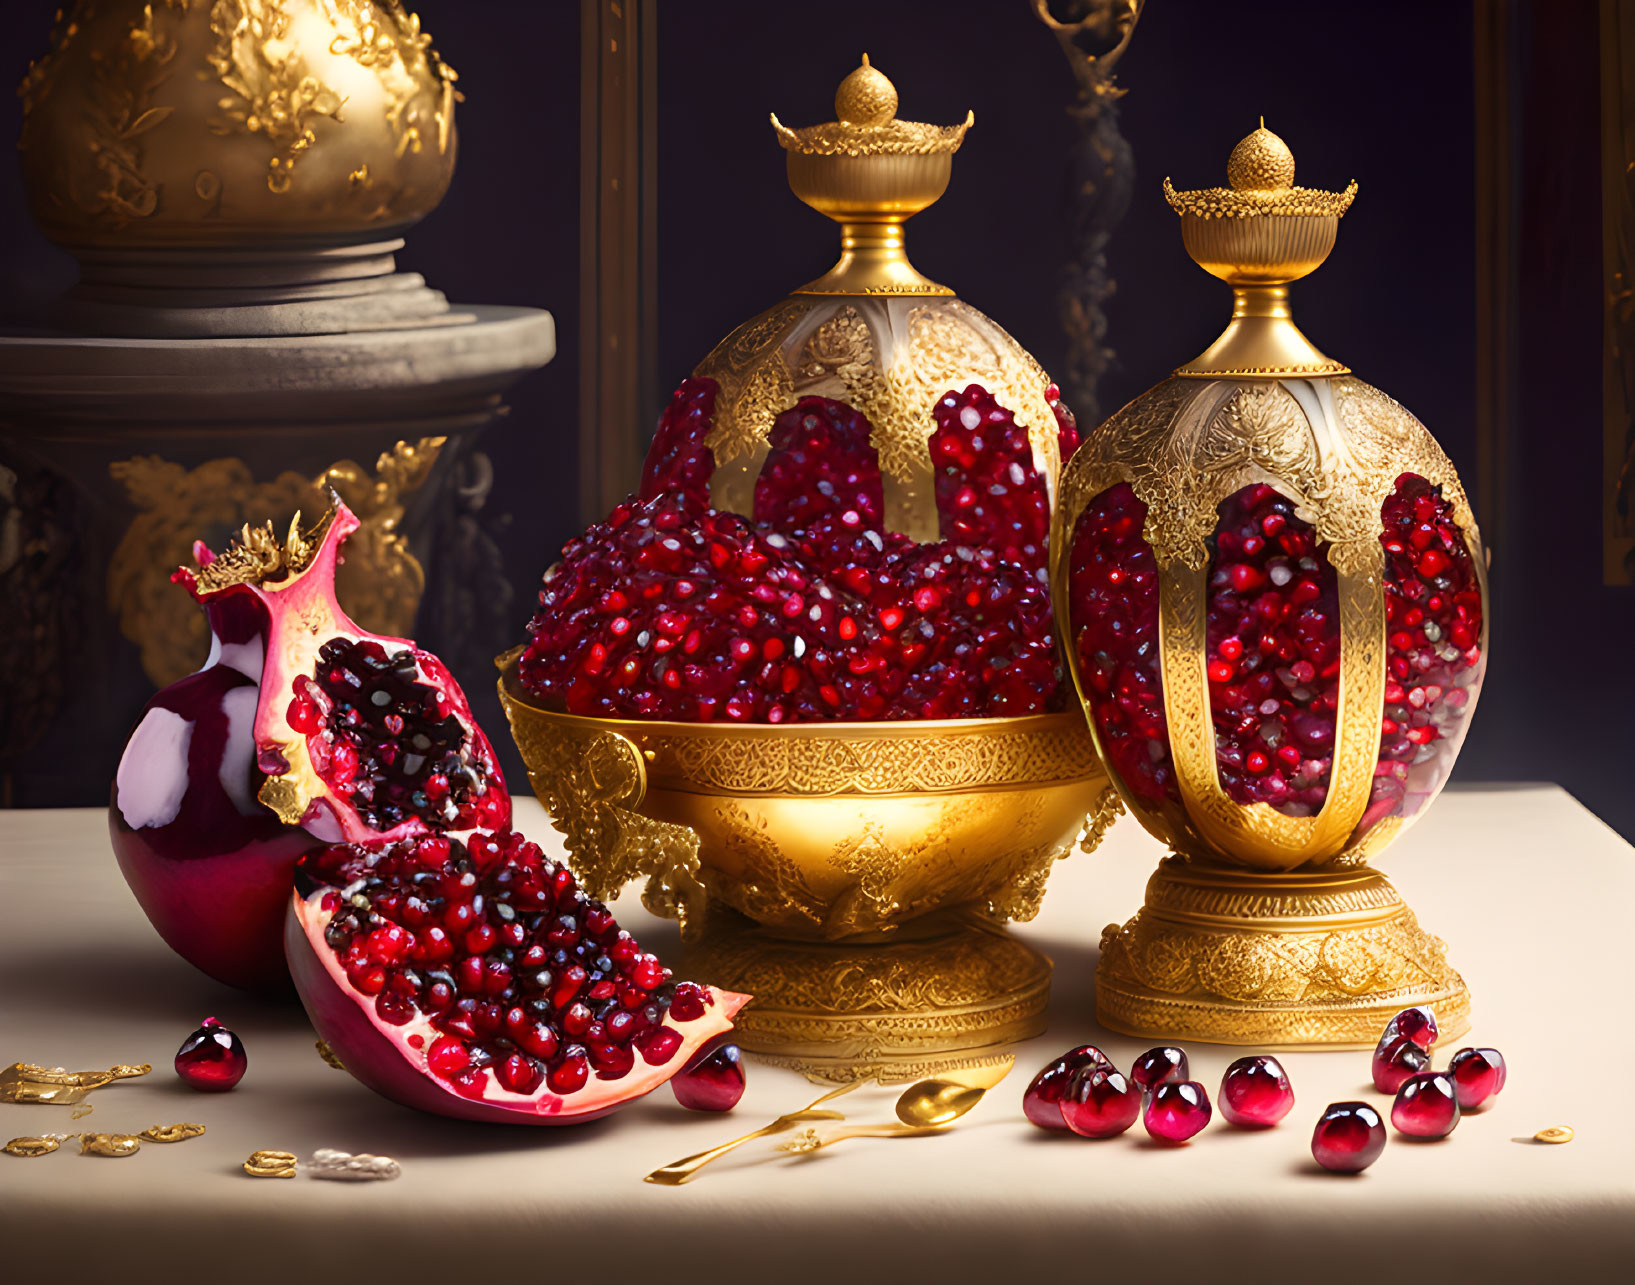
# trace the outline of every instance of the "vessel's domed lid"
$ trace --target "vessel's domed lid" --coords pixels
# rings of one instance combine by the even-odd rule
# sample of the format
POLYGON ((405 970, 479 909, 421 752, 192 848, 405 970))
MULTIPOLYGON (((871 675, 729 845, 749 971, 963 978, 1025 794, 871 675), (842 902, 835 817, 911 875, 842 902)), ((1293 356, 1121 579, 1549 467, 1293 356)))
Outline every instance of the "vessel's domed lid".
POLYGON ((1263 117, 1260 126, 1236 144, 1227 163, 1228 187, 1177 192, 1167 177, 1162 186, 1167 201, 1181 218, 1184 246, 1201 267, 1235 287, 1233 322, 1206 352, 1175 372, 1185 376, 1266 378, 1330 376, 1346 373, 1348 368, 1318 351, 1293 324, 1287 302, 1287 284, 1311 273, 1323 262, 1336 241, 1338 223, 1357 193, 1355 180, 1338 192, 1294 186, 1295 162, 1285 140, 1266 128, 1263 117))

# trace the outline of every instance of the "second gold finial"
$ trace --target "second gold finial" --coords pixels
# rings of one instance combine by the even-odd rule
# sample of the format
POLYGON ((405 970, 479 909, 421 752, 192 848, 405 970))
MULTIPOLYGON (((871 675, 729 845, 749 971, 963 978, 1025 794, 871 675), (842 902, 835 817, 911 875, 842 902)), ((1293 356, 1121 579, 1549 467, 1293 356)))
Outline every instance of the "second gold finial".
POLYGON ((836 91, 835 106, 838 121, 853 125, 880 126, 894 118, 898 105, 897 91, 891 81, 870 63, 868 55, 864 53, 859 67, 846 76, 836 91))

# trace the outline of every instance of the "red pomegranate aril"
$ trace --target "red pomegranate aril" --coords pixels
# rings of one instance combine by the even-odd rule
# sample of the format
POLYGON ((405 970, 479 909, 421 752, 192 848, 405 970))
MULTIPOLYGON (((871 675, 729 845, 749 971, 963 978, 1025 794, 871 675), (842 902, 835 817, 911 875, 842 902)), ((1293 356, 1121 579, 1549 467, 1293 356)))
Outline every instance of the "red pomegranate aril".
POLYGON ((680 1034, 669 1027, 655 1027, 636 1037, 635 1044, 645 1061, 651 1065, 661 1065, 673 1058, 682 1041, 680 1034))
POLYGON ((452 1036, 441 1036, 433 1042, 427 1052, 427 1064, 434 1072, 445 1077, 451 1077, 466 1069, 470 1062, 470 1050, 463 1041, 452 1036))
POLYGON ((1450 1062, 1447 1074, 1453 1079, 1460 1111, 1474 1110, 1487 1105, 1503 1089, 1507 1076, 1506 1064, 1499 1051, 1489 1048, 1465 1048, 1456 1052, 1450 1062))
POLYGON ((598 1078, 605 1080, 617 1080, 628 1074, 633 1068, 635 1055, 629 1047, 597 1038, 592 1034, 588 1052, 598 1078))
POLYGON ((1402 1037, 1382 1050, 1376 1050, 1371 1060, 1371 1074, 1376 1089, 1384 1093, 1395 1093, 1407 1079, 1428 1069, 1430 1065, 1430 1058, 1423 1048, 1408 1038, 1402 1037))
POLYGON ((1453 1078, 1444 1072, 1424 1072, 1409 1077, 1397 1091, 1391 1114, 1392 1125, 1404 1134, 1421 1139, 1438 1139, 1449 1135, 1459 1123, 1460 1107, 1453 1078))
POLYGON ((719 1038, 698 1052, 670 1082, 677 1101, 686 1109, 704 1112, 723 1112, 732 1110, 741 1098, 746 1086, 747 1078, 739 1046, 729 1040, 719 1038))
POLYGON ((1023 1099, 1023 1110, 1028 1120, 1038 1127, 1055 1131, 1066 1131, 1068 1126, 1061 1110, 1061 1102, 1072 1076, 1082 1068, 1091 1067, 1111 1072, 1117 1069, 1100 1049, 1090 1044, 1073 1049, 1057 1058, 1040 1070, 1026 1088, 1023 1099))
POLYGON ((572 1094, 583 1088, 588 1080, 590 1072, 589 1061, 583 1049, 578 1046, 570 1046, 559 1063, 549 1071, 547 1079, 550 1090, 560 1095, 572 1094))
POLYGON ((196 1031, 185 1040, 175 1056, 174 1065, 177 1074, 189 1086, 200 1091, 217 1092, 230 1090, 241 1081, 247 1069, 247 1054, 240 1039, 213 1017, 207 1017, 196 1031))
POLYGON ((1148 1050, 1137 1058, 1132 1065, 1129 1078, 1141 1092, 1150 1092, 1160 1084, 1181 1082, 1188 1080, 1188 1060, 1184 1051, 1177 1047, 1169 1046, 1159 1046, 1148 1050))
POLYGON ((1293 503, 1270 486, 1256 482, 1223 501, 1208 580, 1208 671, 1218 766, 1224 791, 1239 804, 1265 803, 1290 815, 1309 816, 1322 806, 1331 769, 1339 668, 1339 632, 1336 575, 1311 526, 1296 516, 1293 503), (1296 774, 1277 767, 1286 747, 1302 751, 1296 774))
POLYGON ((1116 1071, 1110 1071, 1098 1065, 1089 1065, 1074 1072, 1061 1098, 1059 1110, 1068 1128, 1079 1137, 1106 1138, 1121 1134, 1130 1128, 1142 1112, 1142 1090, 1116 1071))
POLYGON ((709 998, 706 990, 691 982, 677 983, 671 1002, 671 1013, 677 1021, 691 1021, 703 1016, 709 998))
POLYGON ((1402 1039, 1408 1039, 1423 1049, 1429 1050, 1438 1038, 1438 1028, 1433 1010, 1428 1006, 1417 1006, 1399 1011, 1387 1024, 1377 1044, 1377 1050, 1382 1050, 1402 1039))
POLYGON ((1313 1157, 1320 1166, 1329 1171, 1341 1173, 1359 1173, 1377 1160, 1385 1148, 1387 1137, 1385 1126, 1377 1110, 1368 1103, 1353 1101, 1332 1104, 1325 1109, 1314 1130, 1311 1146, 1313 1157))
POLYGON ((581 715, 773 723, 839 719, 902 719, 1035 714, 1059 706, 1063 691, 1046 584, 1049 499, 1028 432, 979 385, 948 393, 933 407, 939 426, 928 444, 944 541, 923 546, 882 529, 883 498, 871 424, 857 410, 834 400, 807 396, 777 418, 754 492, 754 522, 709 508, 709 432, 716 386, 691 380, 673 398, 650 453, 642 491, 563 549, 563 560, 548 571, 519 669, 524 687, 553 707, 581 715))
POLYGON ((545 1078, 545 1069, 534 1059, 520 1053, 512 1053, 499 1063, 496 1076, 502 1087, 511 1092, 524 1095, 533 1093, 545 1078))
POLYGON ((1153 806, 1178 796, 1168 737, 1158 642, 1158 570, 1151 546, 1142 534, 1148 509, 1125 481, 1098 495, 1077 519, 1069 552, 1069 626, 1080 672, 1108 765, 1137 800, 1153 806))
POLYGON ((1295 1098, 1288 1076, 1275 1057, 1262 1055, 1243 1057, 1233 1062, 1224 1073, 1218 1096, 1221 1111, 1227 1121, 1240 1127, 1264 1128, 1276 1125, 1292 1110, 1295 1098))
POLYGON ((1161 1141, 1177 1144, 1187 1142, 1207 1125, 1213 1113, 1207 1093, 1202 1085, 1193 1081, 1159 1083, 1147 1098, 1142 1120, 1150 1136, 1161 1141))

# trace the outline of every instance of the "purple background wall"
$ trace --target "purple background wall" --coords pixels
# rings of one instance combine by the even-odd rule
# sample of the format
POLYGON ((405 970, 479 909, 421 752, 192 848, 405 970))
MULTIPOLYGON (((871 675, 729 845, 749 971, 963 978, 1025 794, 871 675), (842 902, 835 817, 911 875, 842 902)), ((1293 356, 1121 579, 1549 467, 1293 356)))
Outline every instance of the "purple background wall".
MULTIPOLYGON (((1414 410, 1437 434, 1475 488, 1475 212, 1472 5, 1455 1, 1418 6, 1411 27, 1379 21, 1373 8, 1271 0, 1233 5, 1151 0, 1121 71, 1121 119, 1138 167, 1135 201, 1109 252, 1120 290, 1108 309, 1117 365, 1103 385, 1104 410, 1118 406, 1204 347, 1225 321, 1227 293, 1186 259, 1159 180, 1200 187, 1222 181, 1227 151, 1262 115, 1292 146, 1305 185, 1361 184, 1330 262, 1295 294, 1298 320, 1315 342, 1414 410)), ((865 49, 898 85, 905 118, 951 122, 973 107, 977 117, 945 198, 910 227, 914 262, 1003 323, 1049 367, 1063 364, 1053 289, 1065 248, 1063 169, 1072 81, 1065 61, 1024 0, 830 0, 820 24, 804 8, 741 0, 661 0, 659 22, 659 386, 668 391, 726 331, 828 266, 837 248, 833 227, 789 195, 766 111, 796 125, 831 118, 833 88, 865 49)), ((1523 4, 1516 20, 1519 406, 1507 530, 1487 532, 1495 547, 1496 632, 1489 686, 1458 774, 1465 779, 1558 779, 1627 835, 1635 824, 1635 591, 1599 585, 1600 248, 1595 4, 1574 0, 1553 6, 1547 30, 1523 4)), ((549 307, 560 328, 557 361, 516 389, 510 414, 485 436, 499 477, 492 502, 522 628, 539 574, 574 527, 578 279, 579 9, 571 0, 421 0, 416 6, 465 88, 459 172, 447 201, 413 233, 401 261, 456 299, 549 307)), ((28 225, 14 166, 0 167, 0 315, 17 316, 70 281, 72 267, 28 225)), ((0 56, 0 83, 15 83, 46 37, 51 2, 15 4, 14 40, 0 56)), ((0 134, 16 135, 17 105, 0 101, 0 134)))

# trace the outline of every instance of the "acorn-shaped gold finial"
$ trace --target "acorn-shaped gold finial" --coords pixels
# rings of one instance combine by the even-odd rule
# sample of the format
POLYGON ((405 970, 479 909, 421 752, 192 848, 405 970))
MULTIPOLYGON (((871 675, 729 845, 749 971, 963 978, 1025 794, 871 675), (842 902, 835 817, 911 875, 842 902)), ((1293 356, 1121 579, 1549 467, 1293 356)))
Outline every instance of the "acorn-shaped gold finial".
POLYGON ((1227 165, 1227 174, 1230 187, 1235 190, 1260 192, 1285 191, 1294 187, 1295 166, 1291 151, 1281 137, 1265 128, 1263 116, 1259 128, 1242 139, 1232 150, 1227 165))
POLYGON ((835 106, 838 121, 853 125, 880 126, 894 118, 898 105, 898 95, 892 81, 870 64, 868 55, 864 53, 859 67, 845 77, 836 91, 835 106))

